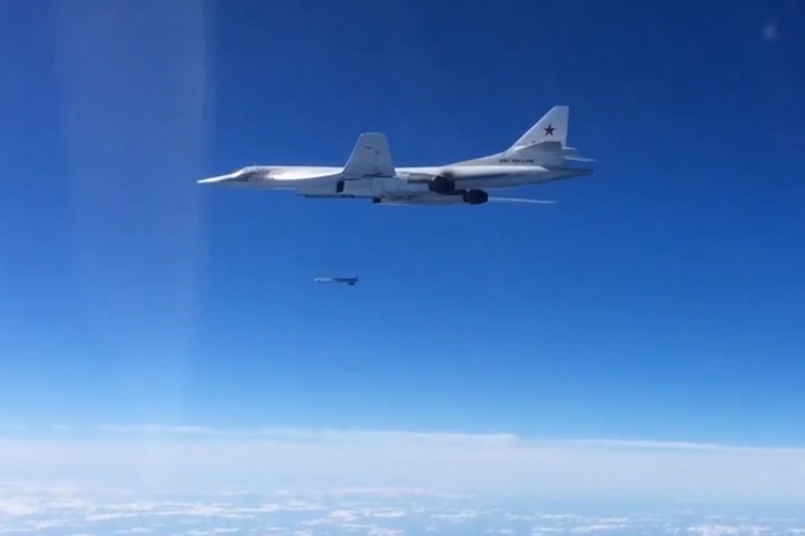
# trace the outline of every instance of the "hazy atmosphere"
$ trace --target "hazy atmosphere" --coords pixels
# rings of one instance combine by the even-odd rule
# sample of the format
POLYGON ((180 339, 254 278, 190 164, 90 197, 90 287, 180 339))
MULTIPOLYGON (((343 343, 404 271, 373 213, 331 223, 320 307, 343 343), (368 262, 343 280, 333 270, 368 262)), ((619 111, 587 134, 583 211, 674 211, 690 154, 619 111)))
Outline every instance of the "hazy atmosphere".
POLYGON ((805 333, 803 319, 805 258, 800 149, 805 141, 803 6, 784 0, 747 3, 532 1, 462 4, 418 1, 268 2, 253 0, 35 0, 0 3, 0 165, 5 185, 0 213, 0 534, 211 534, 235 532, 305 536, 497 533, 508 536, 598 532, 628 535, 752 536, 805 534, 805 333), (511 195, 559 201, 553 205, 384 207, 361 199, 310 199, 284 191, 251 191, 200 186, 196 181, 251 165, 343 166, 362 132, 385 132, 395 166, 441 165, 504 151, 555 104, 570 106, 569 144, 596 160, 592 175, 517 189, 511 195), (315 277, 357 276, 356 286, 316 284, 315 277))

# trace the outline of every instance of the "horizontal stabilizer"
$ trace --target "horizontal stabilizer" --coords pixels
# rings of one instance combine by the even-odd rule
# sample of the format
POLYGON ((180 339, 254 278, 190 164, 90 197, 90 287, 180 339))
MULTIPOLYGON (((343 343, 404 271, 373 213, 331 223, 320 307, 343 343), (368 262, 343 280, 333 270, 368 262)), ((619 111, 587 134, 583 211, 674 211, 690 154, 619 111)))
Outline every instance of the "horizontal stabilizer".
POLYGON ((567 160, 585 162, 594 162, 597 160, 590 158, 586 157, 582 155, 574 148, 569 147, 565 147, 563 154, 564 158, 567 160))
POLYGON ((343 175, 352 178, 394 177, 395 173, 386 136, 382 133, 365 133, 360 135, 358 140, 343 170, 343 175))
POLYGON ((557 152, 557 153, 562 151, 562 146, 561 142, 555 141, 539 141, 527 146, 527 150, 532 150, 542 152, 557 152))

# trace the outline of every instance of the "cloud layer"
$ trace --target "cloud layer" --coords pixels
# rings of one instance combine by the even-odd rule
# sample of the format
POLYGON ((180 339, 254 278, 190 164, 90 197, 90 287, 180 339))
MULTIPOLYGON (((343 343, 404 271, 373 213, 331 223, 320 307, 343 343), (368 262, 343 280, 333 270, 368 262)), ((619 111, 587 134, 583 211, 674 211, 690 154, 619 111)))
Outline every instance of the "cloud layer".
POLYGON ((800 511, 784 517, 738 510, 737 514, 710 507, 685 508, 607 505, 605 511, 586 505, 560 506, 531 501, 522 502, 504 498, 465 497, 398 490, 338 490, 298 493, 219 492, 184 494, 165 492, 142 493, 120 490, 100 490, 91 494, 80 490, 36 488, 0 485, 0 534, 28 534, 32 536, 137 534, 202 536, 220 534, 248 534, 268 536, 386 536, 469 534, 511 536, 571 536, 575 535, 626 536, 799 536, 804 532, 805 518, 800 511))
POLYGON ((0 439, 0 479, 73 484, 186 488, 232 486, 265 489, 315 489, 349 486, 425 488, 464 492, 514 493, 523 492, 554 499, 633 499, 776 502, 805 501, 805 449, 779 449, 642 441, 529 441, 510 434, 473 434, 289 429, 223 430, 197 426, 110 426, 99 426, 94 437, 60 434, 49 439, 0 439))

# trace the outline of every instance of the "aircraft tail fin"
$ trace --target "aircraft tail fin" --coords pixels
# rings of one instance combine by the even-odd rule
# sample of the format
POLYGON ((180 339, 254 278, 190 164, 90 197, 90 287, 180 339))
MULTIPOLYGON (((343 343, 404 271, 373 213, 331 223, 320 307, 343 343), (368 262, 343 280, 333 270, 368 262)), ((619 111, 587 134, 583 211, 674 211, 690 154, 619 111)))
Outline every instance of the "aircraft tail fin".
POLYGON ((568 161, 594 162, 595 160, 584 156, 576 149, 567 145, 568 137, 569 107, 565 105, 555 105, 543 116, 510 147, 501 153, 456 163, 455 165, 480 165, 492 163, 505 163, 511 165, 529 165, 562 166, 568 161))
POLYGON ((386 136, 382 133, 362 133, 359 138, 343 170, 343 174, 349 178, 388 177, 394 177, 395 173, 386 136))
POLYGON ((552 108, 536 123, 517 140, 508 150, 513 150, 544 142, 558 142, 563 149, 567 145, 569 112, 569 107, 565 105, 557 105, 552 108))

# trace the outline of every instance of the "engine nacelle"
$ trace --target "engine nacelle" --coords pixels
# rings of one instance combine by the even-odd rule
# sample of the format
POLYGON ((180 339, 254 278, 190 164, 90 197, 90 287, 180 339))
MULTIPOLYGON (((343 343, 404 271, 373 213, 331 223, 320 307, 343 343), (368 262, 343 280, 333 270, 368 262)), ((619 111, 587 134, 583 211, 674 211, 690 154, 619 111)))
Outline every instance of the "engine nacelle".
POLYGON ((446 194, 454 191, 456 186, 454 180, 447 178, 443 176, 435 176, 428 184, 428 189, 432 192, 442 194, 446 194))
POLYGON ((488 202, 489 197, 486 191, 480 190, 470 190, 463 192, 462 197, 463 201, 468 204, 475 205, 479 205, 488 202))

